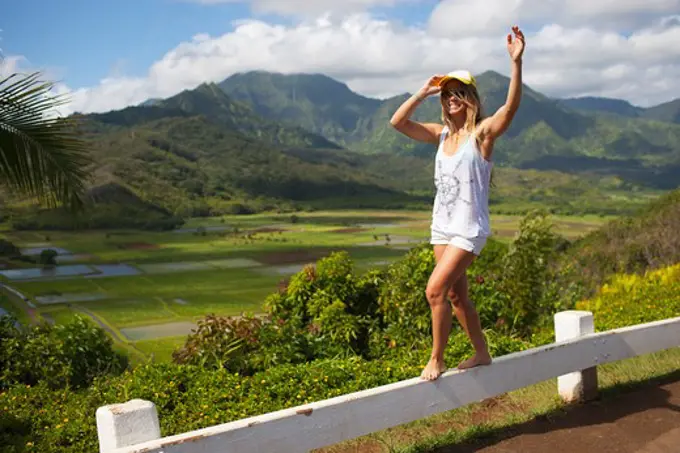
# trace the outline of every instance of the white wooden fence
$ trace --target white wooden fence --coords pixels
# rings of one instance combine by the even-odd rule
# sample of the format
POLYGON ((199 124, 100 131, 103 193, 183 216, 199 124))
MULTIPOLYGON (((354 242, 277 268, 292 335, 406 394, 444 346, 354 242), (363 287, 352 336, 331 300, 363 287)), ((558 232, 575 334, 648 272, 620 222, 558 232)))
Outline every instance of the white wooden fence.
POLYGON ((419 377, 375 388, 177 435, 161 438, 157 413, 154 405, 149 401, 133 400, 126 403, 101 407, 96 412, 101 453, 294 453, 305 452, 420 419, 553 378, 558 376, 558 392, 567 401, 591 399, 597 392, 597 365, 680 346, 680 317, 594 334, 592 313, 580 311, 568 311, 555 314, 556 343, 496 358, 491 365, 462 371, 454 370, 445 373, 436 381, 423 381, 419 377))

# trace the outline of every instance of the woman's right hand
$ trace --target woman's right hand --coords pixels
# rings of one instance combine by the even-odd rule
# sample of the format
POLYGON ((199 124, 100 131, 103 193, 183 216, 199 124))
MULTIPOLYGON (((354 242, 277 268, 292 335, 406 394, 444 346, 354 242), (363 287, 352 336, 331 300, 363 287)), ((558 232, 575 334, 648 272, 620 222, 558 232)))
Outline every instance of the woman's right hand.
POLYGON ((442 80, 443 76, 439 75, 434 75, 429 79, 417 93, 405 100, 393 115, 390 121, 391 125, 397 130, 412 139, 434 145, 438 144, 443 126, 436 123, 424 123, 410 120, 411 115, 416 109, 421 101, 431 95, 439 93, 441 89, 438 83, 442 80))
POLYGON ((441 75, 434 75, 426 82, 420 90, 418 90, 417 96, 422 99, 432 95, 437 94, 441 91, 441 87, 439 85, 439 81, 444 77, 441 75))

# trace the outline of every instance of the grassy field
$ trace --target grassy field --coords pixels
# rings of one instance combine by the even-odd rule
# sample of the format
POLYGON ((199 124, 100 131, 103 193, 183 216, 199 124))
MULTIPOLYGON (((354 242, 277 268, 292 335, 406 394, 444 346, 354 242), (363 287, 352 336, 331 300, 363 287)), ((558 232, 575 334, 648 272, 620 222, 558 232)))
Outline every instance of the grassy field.
MULTIPOLYGON (((4 236, 20 247, 60 247, 73 253, 61 265, 107 265, 124 264, 137 275, 103 276, 96 274, 98 268, 92 267, 94 274, 57 279, 10 280, 0 276, 0 281, 18 290, 35 305, 31 317, 58 323, 66 322, 77 313, 90 317, 108 330, 121 346, 133 347, 141 354, 160 360, 167 360, 175 346, 181 344, 187 332, 187 325, 208 314, 235 315, 245 312, 256 313, 267 295, 275 291, 280 281, 296 272, 306 263, 313 262, 336 250, 348 250, 358 269, 364 270, 386 264, 402 256, 412 246, 428 238, 430 213, 421 211, 343 211, 288 214, 266 214, 190 220, 181 230, 171 232, 109 231, 60 232, 4 232, 4 236), (61 297, 61 302, 44 303, 39 298, 61 297)), ((594 217, 555 217, 556 230, 569 238, 575 238, 600 226, 607 218, 594 217)), ((519 227, 520 216, 492 216, 492 228, 497 239, 510 240, 519 227)), ((21 314, 24 321, 28 320, 29 305, 17 298, 10 297, 5 303, 21 314)), ((10 262, 10 267, 36 267, 29 262, 10 262)))

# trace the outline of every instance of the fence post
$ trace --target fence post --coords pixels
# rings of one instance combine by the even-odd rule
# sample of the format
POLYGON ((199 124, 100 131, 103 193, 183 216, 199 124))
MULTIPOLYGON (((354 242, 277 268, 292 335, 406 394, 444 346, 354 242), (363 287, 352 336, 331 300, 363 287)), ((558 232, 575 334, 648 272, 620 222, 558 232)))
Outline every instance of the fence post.
POLYGON ((152 402, 139 399, 134 399, 124 403, 98 407, 96 415, 100 453, 107 453, 112 452, 119 448, 130 446, 144 442, 161 438, 159 422, 156 407, 152 402))
MULTIPOLYGON (((598 390, 597 368, 594 367, 570 373, 558 377, 558 392, 562 399, 567 402, 581 402, 591 400, 597 398, 598 390)), ((557 342, 573 339, 589 334, 594 333, 594 328, 593 313, 586 311, 563 311, 555 314, 554 319, 556 343, 557 342)))

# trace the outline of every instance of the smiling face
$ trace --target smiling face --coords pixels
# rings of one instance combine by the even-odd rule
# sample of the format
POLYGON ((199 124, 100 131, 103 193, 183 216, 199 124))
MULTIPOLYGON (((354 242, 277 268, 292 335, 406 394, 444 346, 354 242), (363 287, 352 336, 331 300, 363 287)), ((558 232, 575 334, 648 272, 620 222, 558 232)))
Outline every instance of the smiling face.
POLYGON ((462 129, 472 132, 477 124, 482 120, 482 107, 479 95, 475 86, 466 84, 456 79, 452 79, 444 84, 441 90, 440 99, 442 107, 442 121, 452 130, 462 127, 459 125, 463 123, 462 129))
POLYGON ((468 106, 469 88, 463 83, 455 79, 448 82, 442 87, 441 96, 441 102, 445 112, 452 116, 463 113, 468 106))

